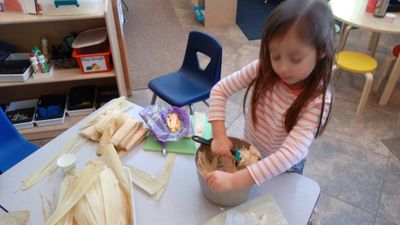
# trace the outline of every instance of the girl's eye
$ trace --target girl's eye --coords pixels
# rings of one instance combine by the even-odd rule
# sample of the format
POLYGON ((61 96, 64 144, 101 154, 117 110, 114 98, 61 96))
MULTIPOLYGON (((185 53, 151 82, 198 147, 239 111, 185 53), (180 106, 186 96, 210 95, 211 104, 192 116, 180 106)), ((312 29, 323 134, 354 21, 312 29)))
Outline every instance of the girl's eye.
POLYGON ((297 64, 301 62, 302 60, 302 58, 298 57, 294 58, 292 58, 290 59, 293 64, 297 64))
POLYGON ((280 56, 278 55, 271 55, 271 59, 275 61, 276 61, 280 59, 280 56))

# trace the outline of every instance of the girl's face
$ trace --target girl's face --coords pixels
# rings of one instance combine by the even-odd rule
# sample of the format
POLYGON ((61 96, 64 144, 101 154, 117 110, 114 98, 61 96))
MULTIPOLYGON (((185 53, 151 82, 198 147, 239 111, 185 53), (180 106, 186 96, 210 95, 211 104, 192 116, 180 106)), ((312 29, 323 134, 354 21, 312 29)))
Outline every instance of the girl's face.
POLYGON ((316 64, 317 58, 317 52, 316 48, 309 43, 305 42, 298 37, 297 30, 293 27, 282 37, 273 38, 270 42, 269 47, 271 64, 273 69, 283 82, 287 84, 289 88, 296 90, 302 88, 303 81, 310 75, 316 64))

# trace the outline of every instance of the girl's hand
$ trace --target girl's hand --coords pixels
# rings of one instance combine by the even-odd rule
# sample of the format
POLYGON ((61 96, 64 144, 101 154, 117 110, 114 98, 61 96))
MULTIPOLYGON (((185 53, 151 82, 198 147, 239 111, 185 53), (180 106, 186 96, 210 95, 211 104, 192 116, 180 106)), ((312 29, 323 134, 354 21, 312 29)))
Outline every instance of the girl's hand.
POLYGON ((206 176, 206 181, 209 187, 214 191, 220 192, 224 192, 231 191, 235 189, 233 180, 234 178, 234 174, 217 170, 210 173, 206 176))
POLYGON ((210 173, 205 177, 207 183, 210 188, 215 191, 220 192, 224 192, 242 189, 246 188, 254 184, 255 183, 247 169, 243 169, 233 173, 229 173, 217 170, 210 173))
POLYGON ((222 136, 216 137, 212 140, 211 147, 211 149, 214 154, 225 156, 231 156, 230 150, 232 149, 233 145, 230 139, 225 135, 220 135, 222 136))

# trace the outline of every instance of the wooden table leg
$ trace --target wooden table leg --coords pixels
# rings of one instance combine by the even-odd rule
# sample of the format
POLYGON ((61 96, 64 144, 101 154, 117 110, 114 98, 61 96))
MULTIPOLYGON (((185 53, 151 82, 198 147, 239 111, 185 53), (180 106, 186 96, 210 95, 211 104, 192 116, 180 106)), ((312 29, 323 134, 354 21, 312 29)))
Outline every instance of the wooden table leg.
POLYGON ((398 79, 400 75, 400 57, 397 57, 396 61, 390 74, 387 82, 381 97, 380 96, 379 104, 382 105, 386 105, 393 91, 398 79))
POLYGON ((379 41, 380 37, 380 33, 374 32, 373 32, 371 36, 371 39, 370 40, 368 49, 371 51, 371 54, 370 54, 373 58, 375 55, 376 51, 379 41))

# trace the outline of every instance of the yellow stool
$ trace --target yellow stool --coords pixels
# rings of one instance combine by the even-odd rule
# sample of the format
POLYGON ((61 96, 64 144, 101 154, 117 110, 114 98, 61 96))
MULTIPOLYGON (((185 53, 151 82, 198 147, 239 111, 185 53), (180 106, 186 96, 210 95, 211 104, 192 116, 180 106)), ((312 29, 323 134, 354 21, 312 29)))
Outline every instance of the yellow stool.
POLYGON ((357 108, 357 114, 361 113, 364 109, 372 86, 373 78, 372 72, 376 69, 377 65, 377 61, 372 57, 368 55, 359 52, 349 51, 343 51, 336 54, 336 64, 338 68, 340 73, 344 70, 352 73, 356 73, 363 74, 365 78, 365 81, 363 90, 360 101, 357 108))

